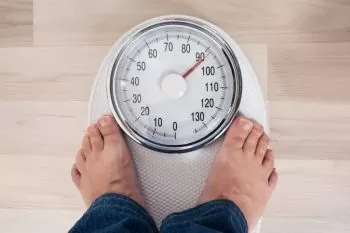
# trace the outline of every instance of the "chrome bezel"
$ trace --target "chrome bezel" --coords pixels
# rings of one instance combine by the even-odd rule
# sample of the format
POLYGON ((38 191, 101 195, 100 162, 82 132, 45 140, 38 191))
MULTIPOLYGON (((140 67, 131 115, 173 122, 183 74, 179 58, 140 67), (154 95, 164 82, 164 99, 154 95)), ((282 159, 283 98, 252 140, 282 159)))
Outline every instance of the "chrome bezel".
POLYGON ((229 126, 237 113, 240 104, 242 93, 242 76, 238 61, 230 45, 224 38, 219 31, 215 30, 210 24, 202 20, 191 17, 183 17, 165 16, 155 21, 150 20, 149 23, 144 23, 137 26, 127 35, 125 37, 120 44, 117 56, 112 65, 110 75, 108 79, 107 88, 108 98, 111 110, 118 123, 125 133, 136 142, 144 146, 154 150, 169 153, 182 153, 195 150, 201 147, 209 144, 221 136, 229 126), (234 88, 234 94, 231 101, 230 106, 226 111, 225 116, 220 124, 206 136, 194 142, 180 145, 167 145, 155 142, 140 135, 126 119, 122 112, 116 97, 116 91, 115 84, 117 71, 116 69, 123 55, 123 53, 134 40, 150 30, 159 27, 167 26, 168 25, 177 25, 186 26, 204 33, 213 39, 220 47, 229 62, 232 73, 234 88))

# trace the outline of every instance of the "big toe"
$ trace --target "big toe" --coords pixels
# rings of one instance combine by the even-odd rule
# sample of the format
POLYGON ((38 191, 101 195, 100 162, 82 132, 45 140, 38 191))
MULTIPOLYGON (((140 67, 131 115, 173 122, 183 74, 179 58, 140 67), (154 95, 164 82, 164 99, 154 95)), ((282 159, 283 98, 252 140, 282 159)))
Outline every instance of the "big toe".
POLYGON ((224 144, 232 147, 236 149, 242 149, 243 146, 245 141, 250 133, 253 127, 253 123, 247 119, 241 116, 238 116, 231 125, 227 132, 225 139, 224 144))
POLYGON ((105 142, 105 144, 114 143, 120 139, 121 137, 118 125, 113 117, 108 115, 104 115, 106 116, 102 116, 98 121, 98 126, 103 137, 105 142))

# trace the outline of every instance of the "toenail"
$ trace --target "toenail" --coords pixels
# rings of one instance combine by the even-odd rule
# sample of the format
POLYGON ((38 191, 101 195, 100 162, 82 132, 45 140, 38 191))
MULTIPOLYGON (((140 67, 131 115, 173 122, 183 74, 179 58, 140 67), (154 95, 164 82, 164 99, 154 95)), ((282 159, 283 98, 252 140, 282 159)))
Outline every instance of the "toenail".
POLYGON ((87 130, 90 134, 95 134, 96 130, 98 129, 96 124, 93 124, 89 126, 87 130))
POLYGON ((99 121, 99 124, 103 127, 107 127, 109 125, 110 121, 110 117, 104 116, 106 117, 102 117, 99 121))
POLYGON ((256 129, 259 133, 263 131, 263 127, 261 125, 257 124, 255 127, 256 129))
POLYGON ((241 126, 244 131, 250 131, 252 129, 253 125, 253 123, 246 119, 241 117, 239 121, 240 126, 241 126))

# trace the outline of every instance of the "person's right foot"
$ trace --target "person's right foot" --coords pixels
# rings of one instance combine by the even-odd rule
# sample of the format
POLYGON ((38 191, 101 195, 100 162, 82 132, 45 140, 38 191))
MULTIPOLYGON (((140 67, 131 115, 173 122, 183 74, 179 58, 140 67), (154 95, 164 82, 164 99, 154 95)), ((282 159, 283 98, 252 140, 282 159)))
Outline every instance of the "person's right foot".
POLYGON ((252 230, 261 216, 272 193, 275 188, 278 177, 274 167, 274 156, 271 150, 268 149, 269 143, 269 138, 264 132, 261 126, 246 119, 240 116, 232 124, 228 130, 223 145, 214 162, 206 185, 198 201, 199 204, 218 199, 228 199, 235 203, 240 209, 244 215, 247 221, 249 230, 252 230))

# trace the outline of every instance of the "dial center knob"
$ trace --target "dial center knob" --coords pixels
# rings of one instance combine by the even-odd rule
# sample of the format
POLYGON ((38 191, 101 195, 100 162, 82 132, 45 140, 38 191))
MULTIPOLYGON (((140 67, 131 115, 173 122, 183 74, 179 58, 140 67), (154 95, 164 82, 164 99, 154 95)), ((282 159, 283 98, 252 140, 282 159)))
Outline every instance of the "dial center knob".
POLYGON ((171 73, 163 77, 161 81, 161 89, 162 91, 168 98, 173 99, 178 99, 182 97, 185 93, 187 89, 187 84, 185 79, 180 75, 175 73, 171 73))

